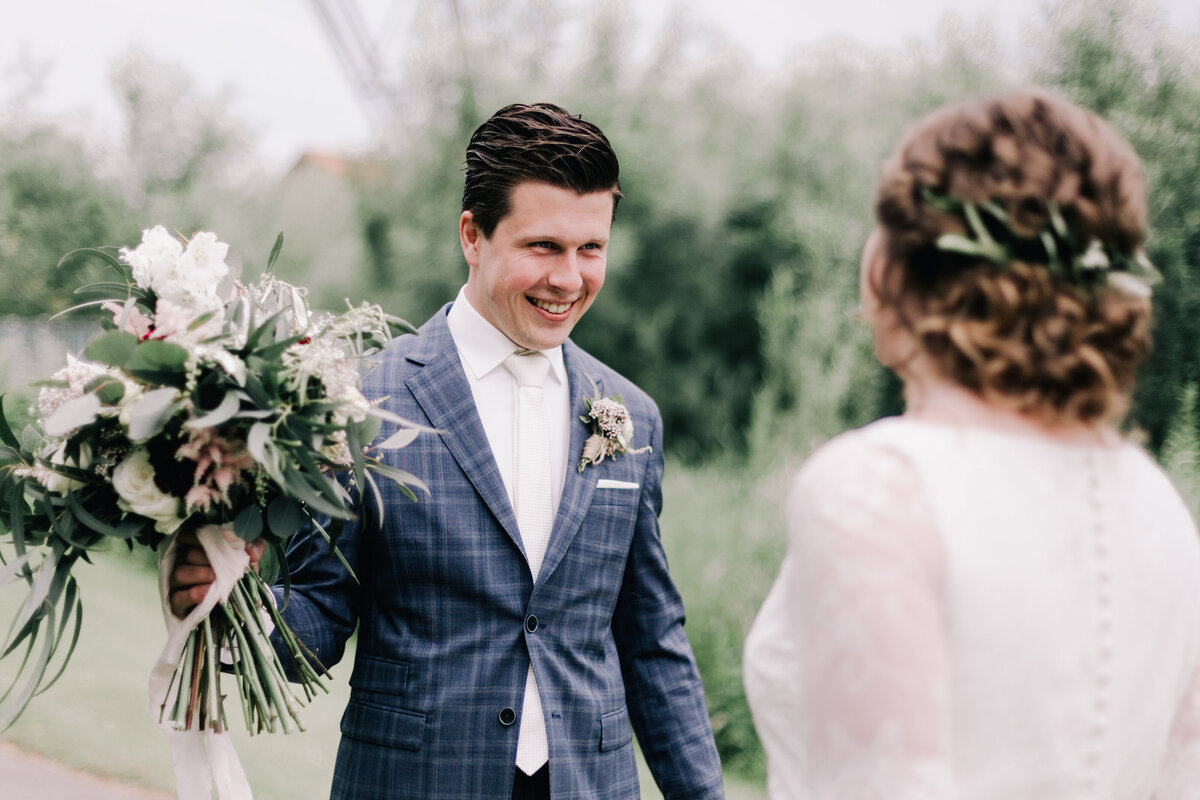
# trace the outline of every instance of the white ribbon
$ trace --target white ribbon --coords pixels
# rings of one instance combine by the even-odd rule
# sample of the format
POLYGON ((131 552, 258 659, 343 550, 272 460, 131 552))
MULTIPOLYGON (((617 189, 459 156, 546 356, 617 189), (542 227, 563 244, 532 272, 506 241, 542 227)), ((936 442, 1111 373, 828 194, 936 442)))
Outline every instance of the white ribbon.
POLYGON ((188 636, 219 603, 227 600, 234 586, 248 568, 249 560, 244 543, 231 532, 212 524, 198 529, 197 536, 216 574, 212 587, 201 602, 181 621, 170 610, 170 575, 175 562, 176 536, 171 537, 159 560, 159 588, 168 640, 151 671, 149 683, 149 704, 151 716, 164 732, 171 746, 178 800, 211 800, 214 783, 219 800, 252 800, 251 789, 229 736, 211 731, 177 731, 170 720, 159 721, 164 703, 168 709, 174 705, 180 689, 177 681, 172 687, 172 677, 179 664, 188 636))

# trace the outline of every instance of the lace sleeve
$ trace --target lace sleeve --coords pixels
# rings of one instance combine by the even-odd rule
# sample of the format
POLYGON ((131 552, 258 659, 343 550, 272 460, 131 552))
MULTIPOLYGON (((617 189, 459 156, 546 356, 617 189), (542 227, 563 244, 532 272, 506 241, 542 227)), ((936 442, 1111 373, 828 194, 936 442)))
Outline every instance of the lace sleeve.
POLYGON ((1200 800, 1200 668, 1197 668, 1178 710, 1173 724, 1162 774, 1154 800, 1200 800))
POLYGON ((953 797, 946 632, 943 605, 944 557, 930 509, 912 467, 901 455, 852 435, 833 441, 812 457, 794 481, 788 504, 790 582, 802 655, 799 673, 806 717, 800 721, 806 780, 812 798, 905 799, 935 800, 953 797))

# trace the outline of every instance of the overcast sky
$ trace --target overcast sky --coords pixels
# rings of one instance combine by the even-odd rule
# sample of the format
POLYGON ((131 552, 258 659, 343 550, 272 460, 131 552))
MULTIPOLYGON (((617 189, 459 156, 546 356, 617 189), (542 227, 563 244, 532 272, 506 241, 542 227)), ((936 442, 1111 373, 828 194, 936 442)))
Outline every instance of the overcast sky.
MULTIPOLYGON (((355 149, 370 139, 368 120, 323 31, 310 2, 303 0, 38 0, 29 2, 9 1, 0 13, 0 101, 11 95, 15 63, 28 59, 47 67, 39 111, 81 123, 102 126, 114 121, 109 75, 113 61, 136 45, 160 60, 180 65, 206 92, 228 91, 235 116, 250 125, 265 157, 285 163, 306 149, 355 149)), ((768 68, 800 45, 835 35, 849 35, 871 45, 901 46, 908 37, 931 37, 944 13, 951 8, 968 20, 987 18, 1005 38, 1018 36, 1021 21, 1035 18, 1043 0, 763 0, 693 0, 686 5, 696 17, 712 22, 768 68)), ((650 38, 672 4, 666 0, 636 1, 638 36, 650 38)), ((1171 26, 1200 29, 1200 4, 1194 0, 1164 0, 1171 26)), ((417 0, 358 0, 361 7, 374 18, 401 17, 417 5, 417 0)))

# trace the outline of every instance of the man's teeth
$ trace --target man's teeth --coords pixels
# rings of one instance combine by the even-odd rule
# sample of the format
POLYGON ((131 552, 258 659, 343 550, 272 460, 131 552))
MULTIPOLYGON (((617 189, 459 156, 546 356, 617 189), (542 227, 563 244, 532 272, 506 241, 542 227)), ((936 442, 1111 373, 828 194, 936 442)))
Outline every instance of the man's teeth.
POLYGON ((542 309, 552 314, 560 314, 565 312, 571 307, 571 303, 551 303, 534 298, 530 298, 531 302, 537 307, 542 309))

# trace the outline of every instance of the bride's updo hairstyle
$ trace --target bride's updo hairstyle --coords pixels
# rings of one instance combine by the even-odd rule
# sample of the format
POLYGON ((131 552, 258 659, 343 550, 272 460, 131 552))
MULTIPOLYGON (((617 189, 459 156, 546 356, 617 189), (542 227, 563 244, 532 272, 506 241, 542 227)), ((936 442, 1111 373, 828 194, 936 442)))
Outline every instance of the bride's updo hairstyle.
POLYGON ((899 322, 913 334, 917 347, 941 373, 975 393, 1051 423, 1116 421, 1127 411, 1136 371, 1150 347, 1150 304, 1145 282, 1131 278, 1132 266, 1151 270, 1141 250, 1147 219, 1145 182, 1140 162, 1131 146, 1098 116, 1042 89, 1022 89, 990 99, 960 103, 934 111, 911 128, 883 169, 875 206, 888 262, 871 286, 881 302, 895 309, 899 322))

